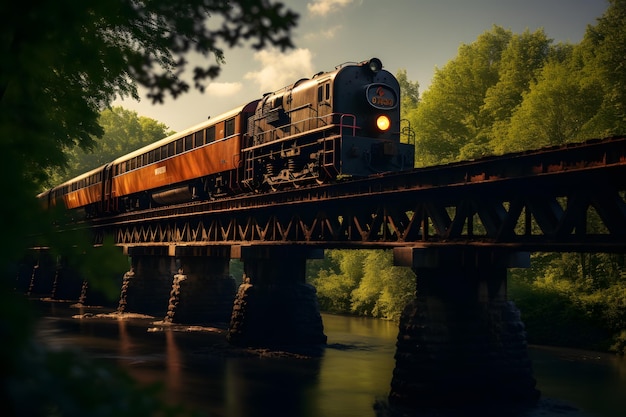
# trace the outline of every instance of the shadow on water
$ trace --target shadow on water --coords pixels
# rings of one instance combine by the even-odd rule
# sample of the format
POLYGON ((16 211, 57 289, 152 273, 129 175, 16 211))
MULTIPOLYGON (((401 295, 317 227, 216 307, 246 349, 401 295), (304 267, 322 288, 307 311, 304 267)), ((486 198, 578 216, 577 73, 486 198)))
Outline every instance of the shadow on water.
POLYGON ((439 409, 409 410, 390 406, 385 400, 378 400, 374 405, 375 412, 377 417, 592 417, 584 413, 573 406, 564 402, 548 399, 541 399, 536 405, 528 406, 519 406, 502 404, 492 405, 481 405, 461 407, 452 407, 439 409))

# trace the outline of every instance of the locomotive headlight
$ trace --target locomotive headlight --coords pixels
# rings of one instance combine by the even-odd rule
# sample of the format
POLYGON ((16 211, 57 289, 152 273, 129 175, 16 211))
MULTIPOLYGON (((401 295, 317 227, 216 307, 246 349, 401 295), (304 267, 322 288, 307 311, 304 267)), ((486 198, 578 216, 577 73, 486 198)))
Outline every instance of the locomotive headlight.
POLYGON ((376 120, 376 124, 377 128, 381 131, 386 131, 390 128, 391 124, 390 118, 385 115, 379 115, 376 120))

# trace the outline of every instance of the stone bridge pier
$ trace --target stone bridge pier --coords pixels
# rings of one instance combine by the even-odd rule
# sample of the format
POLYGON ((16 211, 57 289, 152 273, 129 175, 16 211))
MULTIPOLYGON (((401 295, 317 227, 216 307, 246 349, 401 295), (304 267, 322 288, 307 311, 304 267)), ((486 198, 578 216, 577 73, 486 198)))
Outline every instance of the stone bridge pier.
POLYGON ((507 267, 529 267, 529 254, 487 249, 453 247, 449 248, 394 248, 394 262, 399 265, 412 267, 417 277, 416 297, 406 307, 401 317, 395 355, 396 364, 394 369, 389 400, 392 405, 414 408, 429 407, 446 408, 458 405, 489 403, 513 404, 532 403, 538 399, 539 393, 536 389, 527 349, 525 329, 518 310, 506 295, 507 267))
POLYGON ((299 346, 309 348, 326 343, 326 337, 323 332, 323 324, 319 309, 315 288, 305 282, 306 272, 306 259, 323 258, 323 250, 306 248, 301 246, 271 246, 255 245, 249 246, 233 247, 233 256, 241 259, 244 264, 244 281, 238 290, 234 305, 227 338, 230 343, 235 345, 257 347, 278 348, 299 346))
POLYGON ((169 247, 129 247, 127 253, 131 259, 131 270, 126 273, 123 280, 118 311, 123 312, 140 312, 162 317, 168 322, 191 324, 196 323, 222 322, 227 323, 230 317, 236 286, 234 278, 229 275, 230 246, 171 246, 169 247))
POLYGON ((15 288, 25 293, 29 296, 34 296, 57 301, 75 301, 80 299, 83 280, 77 272, 72 266, 70 260, 65 256, 53 254, 49 248, 34 248, 15 266, 16 270, 16 275, 15 288))

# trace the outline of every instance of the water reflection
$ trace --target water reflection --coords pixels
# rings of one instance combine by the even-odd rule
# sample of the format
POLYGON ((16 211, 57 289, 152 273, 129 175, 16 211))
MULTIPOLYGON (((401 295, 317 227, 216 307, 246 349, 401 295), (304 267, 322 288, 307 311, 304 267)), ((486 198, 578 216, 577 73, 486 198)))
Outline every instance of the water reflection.
POLYGON ((539 388, 546 397, 567 399, 582 409, 593 415, 609 417, 623 417, 626 413, 626 358, 604 353, 582 351, 573 349, 542 347, 535 346, 530 350, 530 354, 539 388))
POLYGON ((168 390, 182 391, 183 387, 183 379, 184 365, 181 351, 180 350, 177 345, 174 333, 171 331, 165 331, 166 347, 166 353, 165 357, 166 363, 167 386, 168 390))
POLYGON ((123 319, 119 319, 121 320, 117 320, 118 325, 119 345, 119 355, 122 357, 129 357, 132 355, 132 351, 133 345, 130 338, 127 327, 127 321, 123 319))
POLYGON ((317 387, 319 410, 319 416, 335 415, 340 416, 373 415, 373 405, 377 399, 384 399, 388 394, 394 365, 395 343, 397 335, 397 324, 387 321, 331 315, 323 315, 324 328, 328 338, 328 345, 321 370, 319 387, 317 387))
POLYGON ((319 363, 319 358, 304 361, 300 359, 276 360, 241 359, 230 358, 227 362, 225 387, 227 396, 225 415, 240 417, 291 416, 312 416, 321 415, 316 412, 314 389, 318 385, 319 363))

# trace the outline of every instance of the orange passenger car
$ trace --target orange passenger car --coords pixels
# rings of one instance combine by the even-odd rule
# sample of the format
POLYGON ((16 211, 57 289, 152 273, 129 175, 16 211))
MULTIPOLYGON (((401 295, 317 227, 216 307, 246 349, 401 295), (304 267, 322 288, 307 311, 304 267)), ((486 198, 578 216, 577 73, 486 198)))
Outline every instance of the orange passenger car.
POLYGON ((257 100, 194 127, 168 137, 115 160, 111 163, 111 185, 109 198, 114 202, 113 207, 118 210, 141 208, 155 204, 160 205, 188 201, 197 198, 206 198, 216 195, 226 194, 237 186, 238 171, 241 166, 241 152, 242 138, 247 132, 246 120, 256 107, 257 100))
POLYGON ((38 195, 39 200, 41 201, 45 208, 53 208, 62 205, 65 209, 72 210, 84 210, 87 217, 100 211, 102 202, 103 190, 103 173, 104 167, 99 167, 59 185, 50 190, 38 195))

